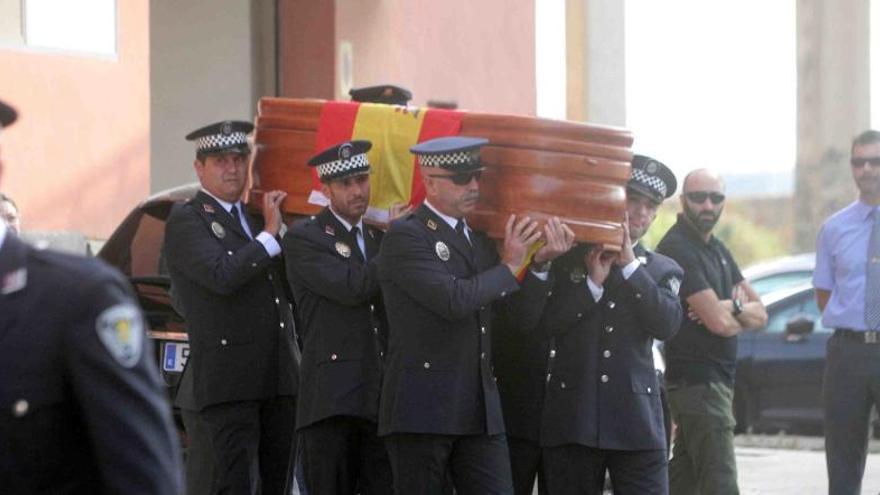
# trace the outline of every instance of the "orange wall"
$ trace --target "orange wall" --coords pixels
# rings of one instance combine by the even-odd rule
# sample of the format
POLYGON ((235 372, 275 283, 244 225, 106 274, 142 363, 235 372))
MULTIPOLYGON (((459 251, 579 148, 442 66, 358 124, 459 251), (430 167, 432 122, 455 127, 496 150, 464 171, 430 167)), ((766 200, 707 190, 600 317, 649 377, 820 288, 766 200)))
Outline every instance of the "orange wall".
MULTIPOLYGON (((336 3, 336 51, 341 41, 351 41, 353 56, 353 85, 357 87, 387 82, 401 85, 413 91, 415 105, 423 105, 430 99, 455 100, 462 109, 535 115, 536 108, 535 83, 535 0, 361 0, 336 3)), ((338 94, 339 75, 337 70, 336 90, 338 94)))
POLYGON ((22 210, 24 230, 75 230, 92 237, 106 237, 131 208, 149 193, 149 150, 150 103, 149 80, 149 0, 125 0, 117 2, 118 33, 118 53, 115 59, 24 49, 0 48, 0 72, 3 76, 0 98, 12 104, 19 110, 20 119, 3 134, 3 157, 6 165, 0 189, 14 198, 22 210))

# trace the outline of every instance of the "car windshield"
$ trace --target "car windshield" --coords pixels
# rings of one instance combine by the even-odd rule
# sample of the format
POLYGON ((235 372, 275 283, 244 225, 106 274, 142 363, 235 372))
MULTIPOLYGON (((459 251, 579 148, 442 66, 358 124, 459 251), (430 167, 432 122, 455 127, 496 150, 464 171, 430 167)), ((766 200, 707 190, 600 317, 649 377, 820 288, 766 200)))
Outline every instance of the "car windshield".
POLYGON ((799 270, 801 271, 782 272, 755 278, 749 282, 760 297, 761 296, 783 289, 790 288, 810 282, 812 275, 812 271, 808 270, 799 270))

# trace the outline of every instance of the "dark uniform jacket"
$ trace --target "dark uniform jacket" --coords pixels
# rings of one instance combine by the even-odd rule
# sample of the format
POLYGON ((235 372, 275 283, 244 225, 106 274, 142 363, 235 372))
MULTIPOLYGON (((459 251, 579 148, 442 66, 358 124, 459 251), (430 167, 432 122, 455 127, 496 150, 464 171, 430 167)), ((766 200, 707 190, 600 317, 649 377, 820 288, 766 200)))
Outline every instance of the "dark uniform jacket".
POLYGON ((386 330, 383 321, 377 267, 377 257, 383 232, 367 225, 363 236, 368 262, 364 261, 356 239, 326 207, 319 215, 295 223, 283 240, 288 276, 294 295, 304 344, 297 412, 298 429, 326 418, 340 415, 361 417, 376 422, 378 418, 379 397, 386 330))
MULTIPOLYGON (((495 372, 503 409, 507 436, 538 443, 545 389, 545 377, 547 369, 550 346, 550 338, 532 329, 523 330, 511 319, 511 315, 505 312, 495 312, 493 326, 492 343, 495 372)), ((552 291, 547 292, 552 295, 552 291)))
MULTIPOLYGON (((191 351, 186 367, 192 367, 195 401, 199 408, 230 401, 260 400, 278 396, 295 396, 297 389, 299 357, 292 314, 285 289, 286 282, 281 257, 271 258, 259 241, 250 239, 243 231, 240 224, 214 199, 202 191, 190 201, 171 212, 166 225, 165 252, 173 285, 185 312, 191 351)), ((262 224, 248 216, 251 232, 256 236, 262 229, 262 224)))
POLYGON ((97 260, 32 249, 8 232, 0 250, 0 492, 18 494, 99 493, 182 494, 177 433, 173 429, 169 408, 140 313, 130 288, 120 275, 97 260))
POLYGON ((574 443, 596 448, 623 450, 646 450, 666 448, 658 378, 654 366, 652 350, 653 339, 665 340, 673 336, 679 327, 683 313, 676 293, 684 272, 668 257, 645 251, 637 246, 636 254, 646 260, 624 281, 621 268, 614 266, 604 285, 603 297, 596 303, 588 287, 582 263, 559 263, 554 291, 539 325, 541 331, 552 337, 548 372, 545 377, 547 389, 542 419, 541 443, 544 447, 574 443))
POLYGON ((526 328, 536 323, 545 302, 548 284, 528 273, 521 288, 507 267, 500 264, 494 243, 481 233, 471 232, 472 247, 443 220, 424 205, 414 213, 392 224, 383 241, 380 259, 380 278, 389 324, 389 343, 380 409, 379 434, 402 433, 423 433, 455 435, 504 433, 504 427, 499 396, 491 366, 491 321, 494 301, 497 310, 513 311, 518 315, 511 319, 526 328))

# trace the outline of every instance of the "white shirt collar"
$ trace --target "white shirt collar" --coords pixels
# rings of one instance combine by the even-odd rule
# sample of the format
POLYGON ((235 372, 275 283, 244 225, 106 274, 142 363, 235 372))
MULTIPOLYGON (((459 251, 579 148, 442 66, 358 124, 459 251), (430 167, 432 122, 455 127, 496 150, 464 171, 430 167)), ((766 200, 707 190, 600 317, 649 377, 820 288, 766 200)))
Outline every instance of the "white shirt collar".
MULTIPOLYGON (((432 211, 443 220, 454 230, 459 220, 454 217, 449 216, 442 213, 432 206, 426 198, 423 203, 432 211)), ((467 226, 466 220, 464 225, 467 226)), ((461 220, 464 221, 464 219, 461 220)))
MULTIPOLYGON (((231 211, 233 204, 223 200, 210 193, 210 192, 203 188, 201 188, 201 191, 208 195, 217 201, 228 213, 231 211)), ((238 205, 239 212, 241 215, 242 209, 240 204, 240 200, 234 204, 238 205)))
MULTIPOLYGON (((346 231, 351 232, 352 225, 339 215, 333 210, 332 206, 327 207, 337 220, 345 227, 346 231)), ((359 229, 360 234, 363 235, 364 232, 363 227, 363 222, 362 218, 358 220, 356 225, 359 229)))
POLYGON ((1 250, 6 236, 7 230, 7 226, 4 221, 0 220, 0 248, 1 250))

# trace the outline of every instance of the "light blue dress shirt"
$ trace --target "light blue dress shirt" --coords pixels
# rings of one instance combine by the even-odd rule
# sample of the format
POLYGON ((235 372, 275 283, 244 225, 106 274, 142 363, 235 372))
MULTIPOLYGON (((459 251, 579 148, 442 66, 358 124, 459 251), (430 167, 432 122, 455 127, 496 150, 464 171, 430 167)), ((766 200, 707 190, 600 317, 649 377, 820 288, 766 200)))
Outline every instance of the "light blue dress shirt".
POLYGON ((856 201, 827 219, 820 230, 817 241, 816 264, 812 282, 816 289, 829 291, 831 295, 823 313, 822 322, 826 328, 845 328, 855 330, 866 330, 864 310, 865 300, 867 253, 873 222, 871 212, 878 209, 860 201, 856 201))

